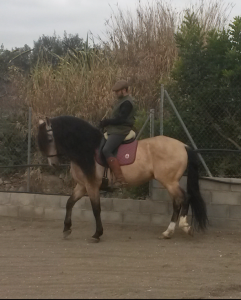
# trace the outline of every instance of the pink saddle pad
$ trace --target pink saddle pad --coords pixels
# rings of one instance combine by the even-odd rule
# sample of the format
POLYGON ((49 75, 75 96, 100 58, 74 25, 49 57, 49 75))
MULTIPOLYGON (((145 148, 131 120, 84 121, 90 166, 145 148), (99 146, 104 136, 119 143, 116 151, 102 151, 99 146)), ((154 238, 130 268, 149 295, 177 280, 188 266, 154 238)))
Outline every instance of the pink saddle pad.
MULTIPOLYGON (((137 140, 136 140, 132 142, 127 144, 121 144, 118 149, 118 152, 116 157, 119 162, 120 166, 129 165, 135 162, 136 154, 138 142, 137 140)), ((96 159, 97 163, 103 166, 105 166, 100 158, 99 153, 96 154, 96 159)))

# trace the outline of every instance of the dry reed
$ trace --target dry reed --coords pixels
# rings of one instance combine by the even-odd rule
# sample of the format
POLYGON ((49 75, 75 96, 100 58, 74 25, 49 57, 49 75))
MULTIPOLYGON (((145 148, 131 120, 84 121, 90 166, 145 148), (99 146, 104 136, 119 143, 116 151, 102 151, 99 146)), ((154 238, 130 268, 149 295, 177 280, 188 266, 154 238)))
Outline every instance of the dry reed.
MULTIPOLYGON (((185 11, 177 12, 169 2, 157 0, 152 3, 148 2, 145 6, 140 1, 134 13, 119 9, 112 14, 106 25, 107 41, 100 41, 101 47, 97 50, 86 47, 84 51, 76 51, 72 48, 66 57, 60 59, 58 67, 54 67, 48 63, 44 63, 44 54, 37 65, 32 71, 31 78, 21 84, 21 91, 29 106, 31 106, 37 119, 41 116, 74 115, 84 118, 95 124, 104 116, 107 108, 111 106, 113 97, 111 87, 117 79, 125 79, 130 82, 132 94, 136 99, 140 107, 146 109, 157 107, 160 89, 160 84, 169 81, 170 72, 178 55, 175 39, 175 33, 182 21, 185 11)), ((221 29, 227 19, 227 10, 228 6, 224 6, 223 1, 208 1, 201 0, 188 8, 190 12, 194 12, 205 30, 213 28, 221 29)))

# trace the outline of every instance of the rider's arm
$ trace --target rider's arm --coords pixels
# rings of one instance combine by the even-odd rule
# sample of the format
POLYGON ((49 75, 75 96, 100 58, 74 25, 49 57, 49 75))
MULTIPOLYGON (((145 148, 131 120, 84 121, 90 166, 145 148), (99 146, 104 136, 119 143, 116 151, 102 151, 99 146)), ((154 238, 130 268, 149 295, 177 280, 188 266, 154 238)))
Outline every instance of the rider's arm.
POLYGON ((104 126, 113 125, 120 125, 124 123, 131 112, 132 108, 132 106, 131 102, 128 100, 121 104, 120 108, 119 113, 116 117, 117 118, 107 119, 105 121, 107 124, 104 126))

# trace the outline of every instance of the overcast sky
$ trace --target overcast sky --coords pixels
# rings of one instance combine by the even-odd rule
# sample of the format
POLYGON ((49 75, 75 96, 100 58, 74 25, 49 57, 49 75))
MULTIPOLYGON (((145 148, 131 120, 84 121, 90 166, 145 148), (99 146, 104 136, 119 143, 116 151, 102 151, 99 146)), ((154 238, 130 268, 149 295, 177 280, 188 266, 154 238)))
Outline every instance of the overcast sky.
MULTIPOLYGON (((117 3, 123 9, 129 9, 134 11, 138 0, 0 0, 0 18, 1 22, 0 35, 0 45, 3 44, 5 48, 9 49, 17 47, 22 47, 26 44, 33 48, 33 41, 37 41, 40 36, 45 35, 52 36, 55 31, 58 36, 62 37, 65 30, 69 34, 79 34, 80 37, 85 39, 89 30, 96 36, 100 35, 103 39, 105 28, 105 20, 109 18, 111 14, 111 9, 116 10, 117 3)), ((230 16, 231 17, 241 15, 241 0, 222 0, 227 4, 231 2, 235 5, 230 16)), ((167 0, 167 2, 171 1, 176 9, 180 10, 191 3, 195 3, 195 0, 167 0)), ((142 3, 147 3, 149 0, 141 0, 142 3)))

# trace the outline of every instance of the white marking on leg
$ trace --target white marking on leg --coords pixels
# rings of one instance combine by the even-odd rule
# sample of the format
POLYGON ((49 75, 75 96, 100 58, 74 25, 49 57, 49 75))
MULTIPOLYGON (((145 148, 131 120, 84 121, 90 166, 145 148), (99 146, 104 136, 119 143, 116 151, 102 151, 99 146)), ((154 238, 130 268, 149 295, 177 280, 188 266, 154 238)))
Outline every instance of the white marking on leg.
POLYGON ((48 162, 51 167, 52 165, 51 158, 48 157, 48 162))
POLYGON ((175 230, 176 224, 175 222, 171 222, 168 227, 166 231, 164 233, 163 231, 163 236, 167 238, 169 238, 173 235, 175 230))
POLYGON ((182 227, 180 228, 184 227, 189 226, 187 222, 187 216, 183 217, 182 215, 180 218, 179 225, 179 227, 182 227))
POLYGON ((184 232, 189 233, 190 229, 190 227, 187 221, 187 216, 183 217, 182 215, 180 218, 179 226, 184 232))

